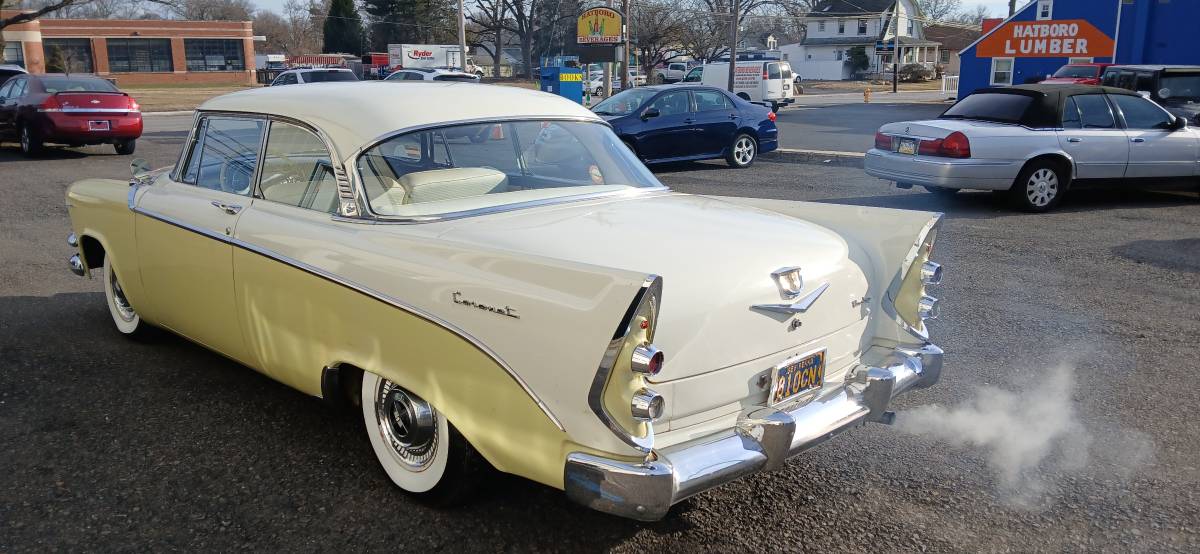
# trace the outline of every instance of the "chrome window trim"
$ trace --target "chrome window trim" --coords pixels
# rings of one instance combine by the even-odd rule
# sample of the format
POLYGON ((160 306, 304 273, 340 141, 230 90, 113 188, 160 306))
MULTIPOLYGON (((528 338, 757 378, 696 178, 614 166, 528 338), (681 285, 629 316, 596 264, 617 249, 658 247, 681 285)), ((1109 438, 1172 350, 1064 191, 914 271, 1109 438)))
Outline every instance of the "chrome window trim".
MULTIPOLYGON (((460 337, 501 366, 512 380, 519 385, 558 429, 565 432, 564 426, 551 412, 548 407, 519 375, 500 355, 476 338, 454 324, 431 313, 396 298, 357 283, 347 280, 332 273, 268 249, 225 235, 191 225, 181 220, 134 206, 134 212, 167 224, 217 240, 290 266, 401 310, 442 328, 460 337)), ((135 188, 131 187, 131 199, 135 188)))
MULTIPOLYGON (((625 327, 617 332, 606 349, 588 392, 588 404, 591 410, 610 431, 625 443, 643 453, 649 454, 654 446, 653 422, 644 422, 647 427, 647 437, 635 437, 617 423, 604 406, 603 395, 610 376, 622 347, 632 329, 633 317, 648 296, 654 296, 661 306, 662 278, 657 275, 648 275, 628 312, 629 321, 622 321, 625 327)), ((656 314, 648 335, 653 338, 658 318, 656 314)))

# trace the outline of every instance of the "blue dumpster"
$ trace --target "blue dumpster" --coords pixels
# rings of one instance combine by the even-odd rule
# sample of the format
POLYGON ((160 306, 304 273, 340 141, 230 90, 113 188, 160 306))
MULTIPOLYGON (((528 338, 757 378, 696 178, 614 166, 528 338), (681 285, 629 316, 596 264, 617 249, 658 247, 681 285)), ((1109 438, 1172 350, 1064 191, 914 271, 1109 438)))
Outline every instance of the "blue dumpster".
POLYGON ((565 67, 542 67, 540 73, 540 90, 558 95, 578 103, 583 104, 583 74, 581 69, 565 67))

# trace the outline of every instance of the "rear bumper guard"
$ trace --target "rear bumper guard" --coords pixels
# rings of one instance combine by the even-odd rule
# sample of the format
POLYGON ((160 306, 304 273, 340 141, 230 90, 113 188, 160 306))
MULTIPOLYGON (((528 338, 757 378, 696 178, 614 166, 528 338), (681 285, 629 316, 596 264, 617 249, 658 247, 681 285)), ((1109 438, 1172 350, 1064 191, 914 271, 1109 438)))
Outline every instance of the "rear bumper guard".
POLYGON ((801 406, 784 409, 757 406, 743 411, 734 427, 696 440, 657 451, 657 458, 640 463, 626 462, 578 452, 568 455, 564 474, 565 491, 570 499, 594 509, 628 518, 649 521, 661 519, 673 504, 706 490, 755 472, 772 470, 782 467, 787 459, 813 447, 844 431, 867 422, 891 424, 895 415, 888 408, 892 398, 910 389, 931 386, 939 380, 944 352, 933 344, 918 346, 897 348, 889 366, 859 368, 842 387, 801 406))

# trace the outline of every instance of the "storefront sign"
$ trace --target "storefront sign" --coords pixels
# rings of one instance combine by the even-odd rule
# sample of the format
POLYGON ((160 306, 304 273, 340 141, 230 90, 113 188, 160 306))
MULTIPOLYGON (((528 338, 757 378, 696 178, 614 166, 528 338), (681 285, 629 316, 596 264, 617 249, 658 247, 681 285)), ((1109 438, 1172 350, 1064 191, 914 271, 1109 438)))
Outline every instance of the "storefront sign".
POLYGON ((1113 39, 1085 20, 1049 20, 1045 21, 1012 21, 995 31, 978 44, 976 51, 978 57, 1108 57, 1113 55, 1114 45, 1113 39))
POLYGON ((580 15, 577 21, 577 44, 616 44, 621 42, 622 26, 622 17, 619 11, 609 8, 600 7, 587 10, 580 15))

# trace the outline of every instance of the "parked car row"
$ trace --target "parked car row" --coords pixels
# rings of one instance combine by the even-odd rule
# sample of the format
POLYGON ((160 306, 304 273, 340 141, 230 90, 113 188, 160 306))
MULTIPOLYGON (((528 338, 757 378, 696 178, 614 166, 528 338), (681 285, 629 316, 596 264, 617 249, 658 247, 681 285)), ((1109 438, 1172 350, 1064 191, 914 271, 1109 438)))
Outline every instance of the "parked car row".
POLYGON ((17 142, 25 156, 40 156, 47 144, 60 144, 72 146, 112 144, 118 154, 128 155, 134 153, 137 139, 142 135, 143 124, 140 106, 136 101, 107 80, 88 75, 68 75, 54 74, 34 75, 21 72, 16 74, 0 85, 0 142, 17 142))

